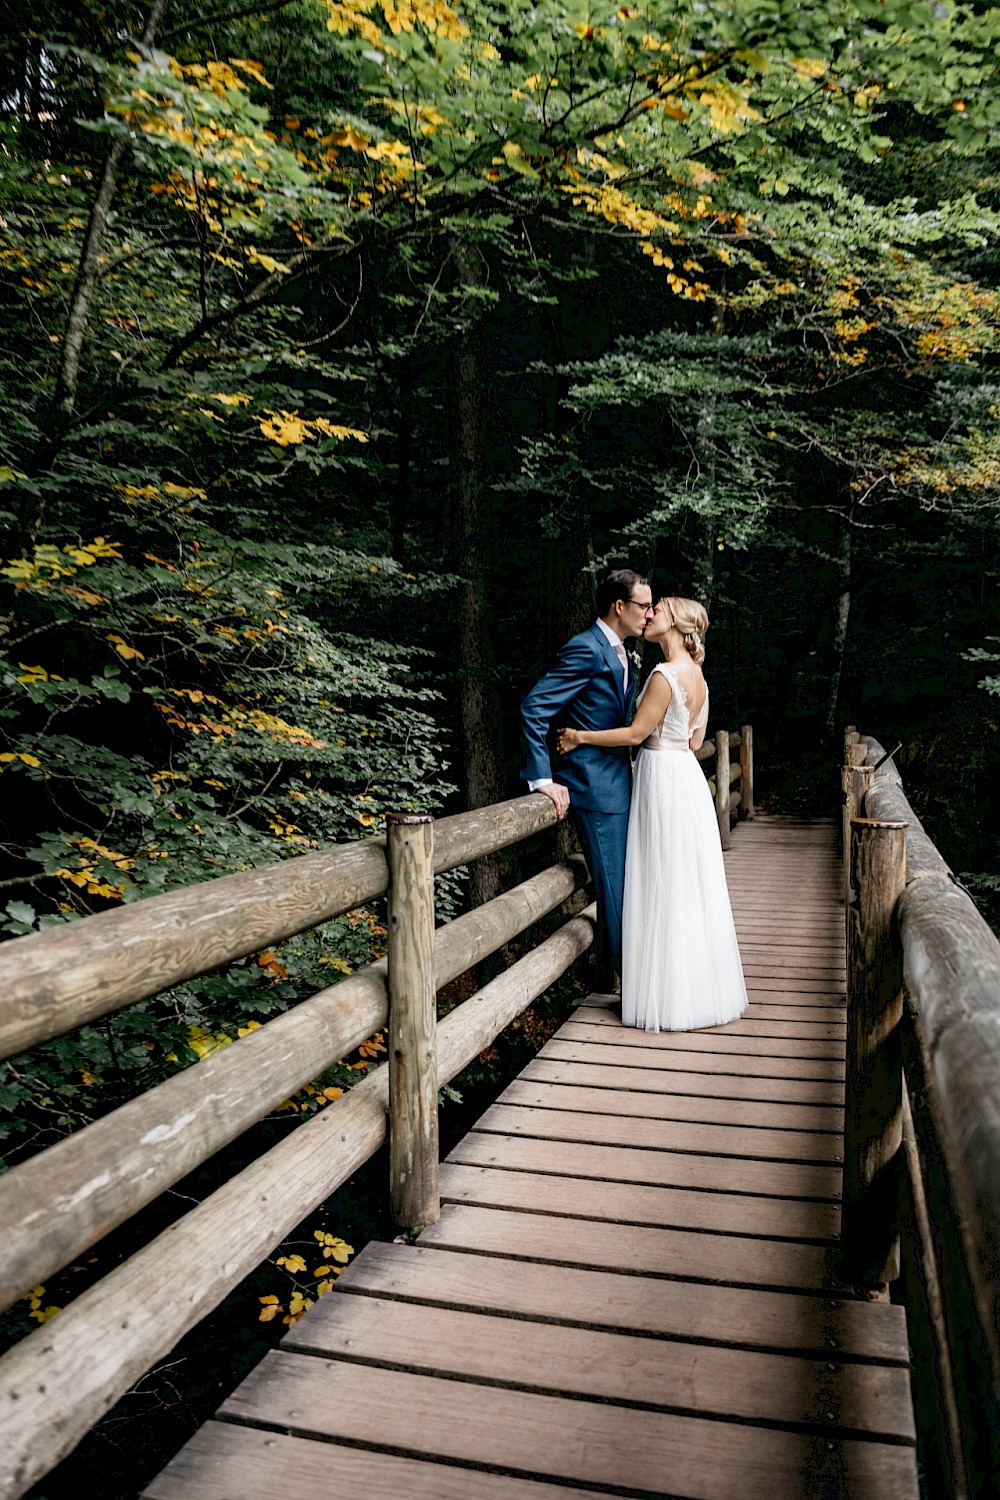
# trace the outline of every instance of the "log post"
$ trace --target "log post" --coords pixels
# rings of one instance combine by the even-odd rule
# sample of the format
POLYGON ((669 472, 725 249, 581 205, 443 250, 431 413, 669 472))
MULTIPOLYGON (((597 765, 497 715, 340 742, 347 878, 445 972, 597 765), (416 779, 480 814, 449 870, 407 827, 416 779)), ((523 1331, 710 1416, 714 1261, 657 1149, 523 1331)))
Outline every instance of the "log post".
MULTIPOLYGON (((842 793, 842 845, 844 872, 844 893, 845 907, 849 904, 851 897, 850 867, 851 847, 851 825, 853 820, 864 815, 865 807, 865 798, 874 778, 873 768, 853 766, 848 760, 841 769, 842 793)), ((846 753, 850 755, 851 747, 846 746, 846 753)))
POLYGON ((743 819, 749 820, 755 818, 753 776, 753 732, 751 724, 744 724, 741 729, 740 746, 741 790, 740 814, 743 819))
POLYGON ((851 891, 847 914, 848 944, 847 987, 847 1049, 842 1244, 844 1275, 859 1285, 885 1284, 899 1276, 899 1174, 902 1164, 902 1074, 900 1029, 902 1017, 902 954, 896 908, 906 882, 906 822, 855 818, 851 825, 851 891))
POLYGON ((852 749, 859 739, 859 734, 854 724, 847 724, 844 729, 843 748, 843 765, 850 765, 854 764, 852 749))
POLYGON ((391 813, 386 816, 387 852, 389 871, 388 920, 390 1201, 393 1220, 407 1228, 435 1223, 440 1213, 437 1093, 436 999, 434 945, 433 819, 427 815, 391 813))
POLYGON ((730 756, 728 731, 720 728, 715 734, 716 755, 715 800, 722 847, 725 851, 731 846, 730 822, 730 756))

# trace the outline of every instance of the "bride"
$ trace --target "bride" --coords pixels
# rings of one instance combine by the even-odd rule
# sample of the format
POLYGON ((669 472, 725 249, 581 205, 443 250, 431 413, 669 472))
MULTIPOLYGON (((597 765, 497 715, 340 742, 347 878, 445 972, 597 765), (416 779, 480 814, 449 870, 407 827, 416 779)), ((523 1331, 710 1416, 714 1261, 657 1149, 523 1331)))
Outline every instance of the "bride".
POLYGON ((703 606, 692 600, 669 596, 659 600, 644 639, 659 642, 665 659, 655 667, 640 695, 630 727, 597 731, 561 729, 558 750, 566 755, 582 744, 606 748, 638 745, 628 829, 623 915, 622 1022, 653 1032, 718 1026, 741 1016, 748 1003, 730 903, 714 806, 707 781, 692 751, 703 745, 708 717, 708 689, 701 669, 708 618, 703 606))

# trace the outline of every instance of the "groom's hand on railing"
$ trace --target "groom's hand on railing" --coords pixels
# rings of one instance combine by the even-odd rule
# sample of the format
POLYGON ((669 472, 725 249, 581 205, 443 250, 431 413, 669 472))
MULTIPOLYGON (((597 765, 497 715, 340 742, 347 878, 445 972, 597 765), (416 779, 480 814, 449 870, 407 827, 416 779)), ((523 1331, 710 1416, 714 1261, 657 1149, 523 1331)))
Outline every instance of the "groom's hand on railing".
POLYGON ((537 791, 547 796, 554 803, 559 820, 564 819, 568 812, 570 803, 569 791, 564 785, 554 782, 548 782, 536 788, 537 791))

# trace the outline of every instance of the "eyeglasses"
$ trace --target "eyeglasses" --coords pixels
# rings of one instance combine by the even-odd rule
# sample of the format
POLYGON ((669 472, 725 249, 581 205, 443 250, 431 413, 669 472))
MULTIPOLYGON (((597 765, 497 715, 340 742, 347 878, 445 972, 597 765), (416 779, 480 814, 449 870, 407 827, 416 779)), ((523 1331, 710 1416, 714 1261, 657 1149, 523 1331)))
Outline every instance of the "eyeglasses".
POLYGON ((652 602, 646 604, 642 601, 631 599, 624 602, 630 605, 636 606, 651 614, 656 612, 652 602))

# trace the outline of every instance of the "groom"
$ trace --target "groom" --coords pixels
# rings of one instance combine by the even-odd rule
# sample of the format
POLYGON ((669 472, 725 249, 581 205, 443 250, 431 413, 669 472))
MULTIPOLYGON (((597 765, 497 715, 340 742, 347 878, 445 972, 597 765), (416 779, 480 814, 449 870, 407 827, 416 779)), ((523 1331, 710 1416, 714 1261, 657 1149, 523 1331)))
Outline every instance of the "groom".
POLYGON ((597 896, 599 963, 620 973, 626 836, 630 791, 630 762, 628 748, 610 749, 582 746, 558 766, 559 781, 554 780, 546 737, 552 723, 593 730, 620 728, 629 722, 635 695, 634 675, 623 642, 642 635, 654 612, 649 581, 630 569, 617 569, 602 577, 597 590, 598 620, 563 646, 552 669, 537 683, 521 704, 522 725, 527 749, 522 775, 530 789, 550 797, 561 819, 571 809, 597 896))

